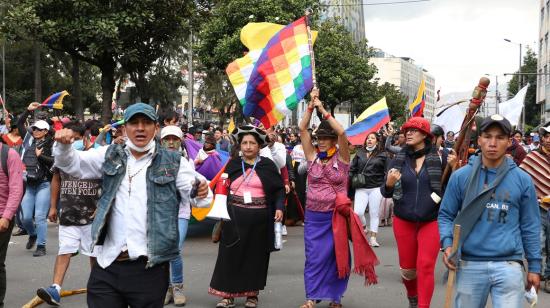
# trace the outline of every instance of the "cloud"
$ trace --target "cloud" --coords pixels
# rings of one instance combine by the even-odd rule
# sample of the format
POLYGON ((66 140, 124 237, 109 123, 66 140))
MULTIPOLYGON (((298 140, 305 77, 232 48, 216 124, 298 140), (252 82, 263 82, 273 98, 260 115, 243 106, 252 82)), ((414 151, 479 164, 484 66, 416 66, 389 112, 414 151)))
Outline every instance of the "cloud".
POLYGON ((370 45, 381 49, 396 56, 412 57, 418 65, 422 66, 435 76, 437 85, 442 87, 442 92, 464 91, 474 87, 479 77, 487 73, 492 75, 514 72, 519 64, 519 47, 503 41, 505 38, 535 46, 538 38, 539 10, 538 1, 496 0, 479 1, 471 0, 463 0, 457 1, 444 0, 400 6, 366 7, 366 35, 370 45))

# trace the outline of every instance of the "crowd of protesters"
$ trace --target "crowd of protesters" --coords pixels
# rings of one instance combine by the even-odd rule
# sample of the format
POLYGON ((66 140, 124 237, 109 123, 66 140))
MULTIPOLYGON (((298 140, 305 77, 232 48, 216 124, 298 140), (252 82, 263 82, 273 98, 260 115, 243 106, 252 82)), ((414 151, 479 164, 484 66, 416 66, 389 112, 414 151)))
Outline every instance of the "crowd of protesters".
POLYGON ((528 134, 515 130, 505 118, 497 115, 478 120, 477 131, 469 142, 469 162, 458 161, 454 150, 455 134, 422 118, 412 117, 397 130, 390 124, 367 135, 363 144, 355 147, 349 144, 343 127, 325 110, 315 90, 299 127, 273 127, 266 130, 260 123, 239 125, 231 131, 211 123, 187 123, 173 110, 156 112, 151 106, 140 103, 129 106, 123 114, 124 124, 102 123, 97 120, 80 121, 69 117, 52 117, 36 103, 31 103, 22 115, 7 115, 1 127, 2 169, 0 178, 0 307, 4 299, 6 282, 5 259, 10 235, 27 237, 26 247, 36 258, 47 254, 47 220, 59 223, 58 238, 57 256, 50 285, 37 289, 37 295, 51 305, 60 305, 62 285, 72 257, 79 253, 90 257, 87 303, 89 307, 160 307, 167 304, 186 305, 182 252, 193 207, 209 207, 214 195, 207 181, 215 181, 218 176, 204 165, 225 155, 229 157, 224 166, 229 181, 228 212, 231 220, 220 224, 218 255, 208 292, 220 298, 215 307, 235 307, 235 297, 246 297, 245 307, 256 307, 267 282, 270 254, 277 251, 275 225, 282 221, 282 236, 287 234, 286 227, 304 226, 305 267, 304 271, 305 301, 301 308, 313 308, 325 299, 332 308, 341 307, 351 271, 365 275, 367 284, 376 283, 376 247, 386 244, 377 238, 380 226, 392 226, 397 245, 401 278, 411 307, 430 307, 434 286, 434 271, 440 250, 445 266, 458 272, 456 307, 484 307, 490 293, 493 303, 513 302, 520 306, 524 287, 538 289, 541 278, 546 281, 542 289, 550 294, 550 123, 528 134), (451 251, 453 225, 467 214, 480 218, 463 232, 458 253, 451 251), (449 183, 442 183, 442 174, 447 166, 453 171, 449 183), (318 125, 309 124, 316 111, 322 116, 318 125), (350 257, 348 238, 352 239, 354 258, 350 257), (527 260, 527 277, 524 281, 522 265, 527 260), (199 147, 193 150, 186 145, 192 140, 199 147))

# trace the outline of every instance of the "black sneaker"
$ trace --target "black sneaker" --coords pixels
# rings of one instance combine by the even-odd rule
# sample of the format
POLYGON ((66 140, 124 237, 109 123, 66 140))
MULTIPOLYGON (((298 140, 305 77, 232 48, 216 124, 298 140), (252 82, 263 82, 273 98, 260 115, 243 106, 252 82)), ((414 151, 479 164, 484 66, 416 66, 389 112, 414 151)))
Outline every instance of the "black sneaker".
POLYGON ((28 235, 27 231, 25 229, 19 228, 18 229, 18 230, 11 235, 14 236, 19 236, 28 235))
POLYGON ((33 257, 38 257, 45 256, 46 254, 46 250, 45 246, 41 245, 37 245, 36 251, 33 253, 33 257))
POLYGON ((26 249, 29 250, 33 248, 36 242, 37 238, 36 234, 35 236, 29 236, 28 241, 26 245, 26 249))

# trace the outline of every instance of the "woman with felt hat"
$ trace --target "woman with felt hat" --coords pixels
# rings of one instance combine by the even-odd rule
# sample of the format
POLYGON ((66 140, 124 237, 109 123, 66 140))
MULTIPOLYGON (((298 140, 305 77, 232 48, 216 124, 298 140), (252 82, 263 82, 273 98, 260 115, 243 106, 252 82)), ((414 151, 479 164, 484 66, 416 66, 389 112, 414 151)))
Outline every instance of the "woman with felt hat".
POLYGON ((224 221, 220 238, 218 256, 209 289, 209 293, 222 298, 216 307, 235 307, 234 297, 246 297, 245 307, 257 307, 259 291, 264 289, 266 283, 269 263, 270 253, 276 250, 274 246, 274 223, 282 221, 285 193, 283 181, 274 162, 268 158, 260 156, 260 149, 267 143, 268 137, 264 131, 253 126, 242 126, 235 129, 232 134, 240 150, 241 155, 230 159, 225 169, 230 181, 230 186, 227 204, 230 221, 224 221))
MULTIPOLYGON (((347 138, 344 129, 324 108, 322 102, 318 99, 319 93, 315 88, 311 93, 311 100, 307 110, 299 126, 303 149, 307 163, 307 179, 304 239, 305 251, 305 258, 304 279, 306 295, 306 301, 300 308, 314 308, 317 301, 326 300, 330 301, 329 308, 342 307, 341 300, 347 288, 350 269, 349 258, 346 258, 349 248, 336 252, 337 242, 345 228, 337 228, 338 224, 332 223, 339 217, 335 211, 337 196, 347 195, 348 177, 350 165, 350 156, 347 138), (322 115, 323 119, 318 128, 313 134, 317 141, 317 147, 314 147, 308 129, 312 114, 315 107, 322 115), (344 256, 343 260, 337 256, 344 256)), ((372 252, 365 239, 366 248, 361 251, 370 250, 371 254, 365 259, 358 260, 353 258, 357 268, 357 261, 366 261, 364 268, 369 267, 372 278, 374 265, 377 261, 372 252)), ((347 233, 344 240, 347 245, 347 233)))

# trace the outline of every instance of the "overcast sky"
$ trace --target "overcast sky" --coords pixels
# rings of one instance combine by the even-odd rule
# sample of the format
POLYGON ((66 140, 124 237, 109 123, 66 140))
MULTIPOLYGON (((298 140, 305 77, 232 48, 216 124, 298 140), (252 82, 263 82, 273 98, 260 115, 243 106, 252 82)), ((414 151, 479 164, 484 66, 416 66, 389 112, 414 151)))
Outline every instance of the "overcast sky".
MULTIPOLYGON (((365 6, 366 36, 371 46, 381 49, 395 56, 411 57, 421 66, 433 74, 436 80, 436 90, 441 87, 442 93, 472 90, 481 76, 487 73, 493 75, 515 72, 519 65, 519 46, 504 42, 504 37, 519 43, 527 44, 538 53, 539 9, 540 0, 432 0, 427 2, 395 5, 375 6, 365 6)), ((363 0, 364 3, 387 2, 386 0, 363 0)), ((505 77, 499 75, 499 84, 505 77)), ((495 77, 490 77, 493 84, 495 77)))

